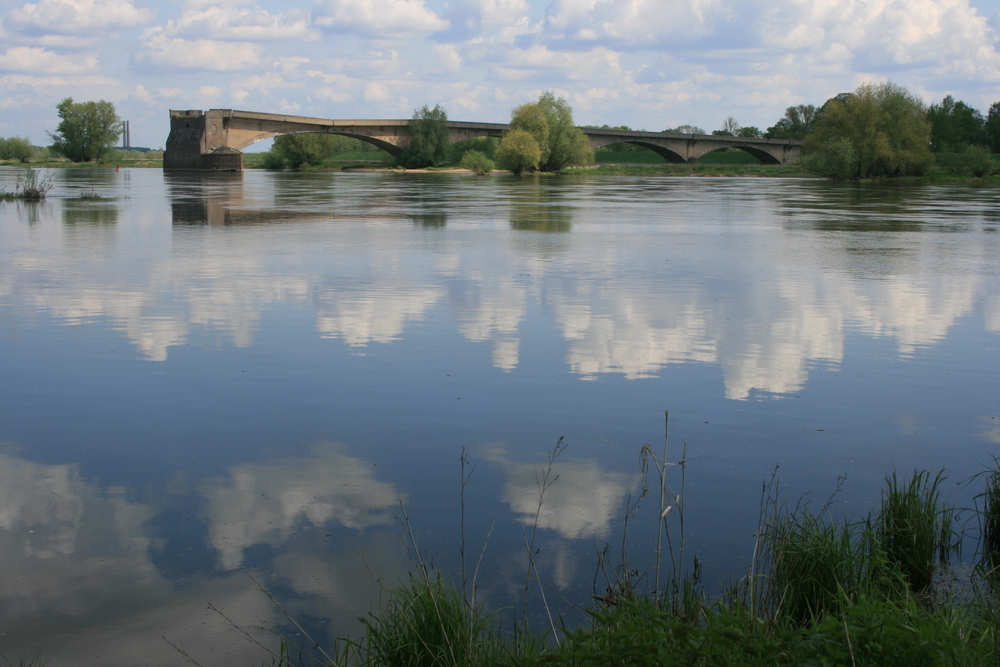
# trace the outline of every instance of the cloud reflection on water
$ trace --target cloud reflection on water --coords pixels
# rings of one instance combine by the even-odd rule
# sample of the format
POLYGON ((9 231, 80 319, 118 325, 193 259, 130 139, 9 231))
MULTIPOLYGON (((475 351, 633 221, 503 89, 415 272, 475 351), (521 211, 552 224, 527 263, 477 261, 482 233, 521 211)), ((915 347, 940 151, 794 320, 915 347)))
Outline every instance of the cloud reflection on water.
MULTIPOLYGON (((727 399, 743 400, 758 392, 781 397, 801 390, 817 362, 835 367, 843 360, 845 337, 850 331, 894 339, 902 358, 941 341, 958 320, 981 306, 988 331, 1000 330, 997 299, 982 297, 986 287, 980 271, 959 271, 942 275, 941 268, 955 263, 932 236, 906 232, 851 232, 849 221, 803 235, 803 210, 781 213, 794 219, 768 231, 772 242, 749 253, 718 246, 712 234, 680 247, 649 248, 650 240, 622 238, 614 243, 592 240, 594 217, 568 205, 567 197, 549 187, 518 192, 509 204, 511 216, 528 217, 533 206, 545 220, 556 211, 567 234, 504 232, 487 244, 457 244, 443 225, 425 229, 401 228, 393 222, 397 213, 334 179, 307 181, 310 188, 330 187, 331 203, 318 196, 321 207, 343 206, 357 215, 334 219, 330 210, 273 210, 266 207, 267 193, 247 192, 242 179, 171 181, 174 223, 202 220, 207 229, 175 228, 171 246, 158 249, 148 261, 125 272, 109 253, 104 225, 76 225, 60 238, 34 226, 6 230, 6 245, 20 248, 0 272, 0 293, 6 303, 50 313, 72 325, 109 318, 147 360, 165 361, 170 347, 190 342, 194 328, 217 332, 240 348, 252 345, 267 310, 277 304, 313 304, 317 332, 355 347, 402 340, 411 324, 426 321, 439 308, 453 314, 458 331, 467 341, 491 345, 493 366, 508 372, 519 367, 531 308, 536 302, 558 327, 567 345, 564 357, 568 370, 585 380, 618 373, 631 380, 658 376, 669 365, 691 362, 720 365, 727 399), (858 280, 871 253, 898 255, 898 273, 858 280), (687 277, 718 265, 717 283, 687 277), (95 243, 104 248, 84 262, 70 260, 95 243), (298 223, 294 226, 250 224, 269 221, 298 223), (312 251, 316 244, 329 250, 325 257, 312 251)), ((297 187, 293 178, 274 181, 274 201, 293 201, 308 209, 308 200, 279 189, 297 187)), ((404 194, 386 199, 412 219, 412 196, 404 194)), ((823 217, 833 204, 823 200, 814 215, 823 217)), ((750 202, 744 215, 761 215, 750 202)), ((613 229, 632 229, 610 220, 613 229)))
POLYGON ((150 506, 127 499, 125 489, 96 487, 81 476, 77 465, 32 463, 7 452, 0 455, 0 567, 5 575, 0 579, 0 644, 8 658, 30 658, 37 648, 44 663, 51 666, 129 664, 176 665, 180 655, 163 641, 166 636, 196 657, 225 655, 227 662, 245 664, 260 659, 260 652, 216 613, 205 608, 209 600, 244 627, 279 621, 266 598, 252 588, 242 574, 188 582, 180 591, 173 582, 164 577, 152 560, 159 543, 148 525, 155 512, 150 506))
POLYGON ((217 553, 218 567, 225 571, 242 566, 244 550, 255 545, 278 545, 287 541, 294 532, 306 526, 321 527, 334 524, 350 529, 359 530, 389 521, 391 508, 406 497, 391 484, 375 480, 371 463, 349 455, 343 446, 331 443, 314 446, 310 455, 245 464, 231 468, 225 476, 206 481, 200 493, 207 499, 208 542, 217 553))

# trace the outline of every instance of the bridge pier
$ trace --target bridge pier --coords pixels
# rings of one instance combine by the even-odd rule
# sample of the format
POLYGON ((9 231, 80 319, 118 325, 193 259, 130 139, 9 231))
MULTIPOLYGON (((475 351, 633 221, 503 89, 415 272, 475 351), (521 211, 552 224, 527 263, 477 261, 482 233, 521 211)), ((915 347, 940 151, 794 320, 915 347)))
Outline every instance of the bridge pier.
POLYGON ((167 140, 164 154, 163 167, 164 171, 243 171, 243 155, 239 150, 225 146, 208 147, 210 130, 208 117, 202 110, 170 110, 171 130, 167 140))

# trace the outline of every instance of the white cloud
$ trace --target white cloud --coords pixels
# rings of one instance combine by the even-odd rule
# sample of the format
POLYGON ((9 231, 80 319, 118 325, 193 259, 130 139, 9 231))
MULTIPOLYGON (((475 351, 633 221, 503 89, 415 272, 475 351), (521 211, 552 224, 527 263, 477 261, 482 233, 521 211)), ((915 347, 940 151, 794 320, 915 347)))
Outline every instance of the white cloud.
POLYGON ((137 62, 155 69, 168 70, 197 69, 215 71, 240 71, 260 67, 264 48, 258 44, 247 42, 228 42, 204 39, 191 40, 167 37, 163 28, 157 27, 144 31, 141 41, 142 48, 135 58, 137 62))
POLYGON ((52 33, 67 34, 90 33, 138 26, 146 24, 154 18, 155 12, 149 9, 136 7, 130 0, 42 0, 37 3, 27 3, 9 13, 4 22, 4 26, 15 31, 30 34, 45 34, 52 33))
POLYGON ((94 73, 98 72, 98 59, 93 56, 62 56, 50 51, 41 48, 21 46, 8 48, 6 52, 0 56, 0 71, 23 72, 39 74, 53 74, 64 75, 94 73))
POLYGON ((427 8, 422 0, 322 0, 316 4, 316 24, 332 31, 343 32, 354 32, 376 37, 392 37, 405 34, 437 32, 446 29, 450 23, 427 8))
POLYGON ((716 19, 726 11, 725 4, 719 0, 591 0, 587 2, 576 0, 557 0, 550 6, 547 24, 551 30, 550 37, 587 41, 607 40, 629 44, 669 44, 688 41, 706 34, 713 26, 716 19))
POLYGON ((310 16, 307 11, 293 8, 288 11, 274 14, 255 8, 250 9, 231 6, 212 6, 198 11, 187 11, 166 23, 165 32, 169 36, 190 39, 210 39, 244 41, 305 40, 318 40, 319 34, 310 27, 310 16))
POLYGON ((461 70, 462 59, 456 48, 453 44, 436 44, 432 46, 432 52, 439 66, 443 71, 451 73, 456 73, 461 70))

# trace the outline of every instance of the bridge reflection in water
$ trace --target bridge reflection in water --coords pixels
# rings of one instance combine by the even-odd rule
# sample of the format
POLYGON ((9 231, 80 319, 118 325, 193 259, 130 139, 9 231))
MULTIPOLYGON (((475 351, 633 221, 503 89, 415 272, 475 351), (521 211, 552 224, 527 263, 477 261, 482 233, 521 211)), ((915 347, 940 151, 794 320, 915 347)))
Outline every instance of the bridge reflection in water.
MULTIPOLYGON (((399 155, 410 143, 409 120, 337 120, 223 109, 212 109, 206 112, 199 110, 170 110, 171 128, 164 157, 164 170, 240 171, 243 167, 242 149, 258 141, 288 133, 322 133, 343 135, 370 143, 394 155, 399 155)), ((736 148, 750 153, 766 164, 790 164, 799 158, 802 142, 787 140, 587 128, 580 128, 587 136, 591 148, 595 149, 612 144, 627 143, 636 144, 655 152, 671 163, 695 162, 704 155, 721 148, 736 148)), ((448 121, 451 143, 473 138, 498 137, 508 128, 507 124, 448 121)))

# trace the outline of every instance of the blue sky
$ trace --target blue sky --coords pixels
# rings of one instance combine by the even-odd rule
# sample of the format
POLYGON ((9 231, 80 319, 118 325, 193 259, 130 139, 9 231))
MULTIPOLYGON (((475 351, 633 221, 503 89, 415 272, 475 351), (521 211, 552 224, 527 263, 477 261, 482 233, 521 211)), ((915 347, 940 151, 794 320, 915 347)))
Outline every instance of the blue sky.
POLYGON ((790 104, 816 104, 865 82, 889 79, 905 86, 930 104, 950 93, 984 112, 1000 97, 1000 0, 431 0, 227 0, 219 3, 202 0, 0 0, 0 136, 25 136, 42 145, 58 122, 54 106, 63 98, 111 100, 132 126, 132 145, 163 147, 168 129, 167 109, 230 108, 336 118, 408 118, 420 105, 441 103, 453 120, 505 122, 512 107, 551 89, 571 102, 577 124, 624 124, 636 129, 661 130, 685 123, 716 130, 729 115, 744 125, 771 126, 790 104))

